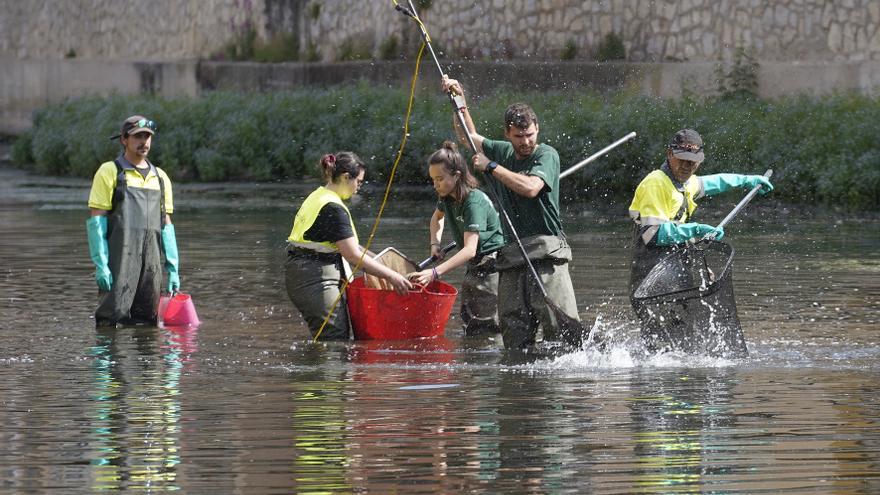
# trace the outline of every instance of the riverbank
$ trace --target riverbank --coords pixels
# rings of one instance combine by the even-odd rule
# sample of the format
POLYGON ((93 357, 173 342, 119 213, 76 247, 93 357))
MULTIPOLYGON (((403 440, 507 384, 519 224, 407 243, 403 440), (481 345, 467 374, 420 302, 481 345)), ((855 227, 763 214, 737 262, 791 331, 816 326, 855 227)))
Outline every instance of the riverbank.
MULTIPOLYGON (((178 215, 201 210, 237 211, 242 210, 276 210, 292 212, 320 182, 316 178, 302 181, 185 183, 174 183, 175 207, 178 215)), ((86 210, 91 180, 86 178, 41 175, 13 166, 5 157, 4 145, 0 142, 0 208, 34 208, 46 210, 86 210)), ((880 220, 880 211, 872 210, 853 211, 824 205, 802 204, 781 201, 771 196, 754 199, 736 220, 747 225, 756 225, 774 217, 785 224, 795 224, 803 221, 835 224, 873 222, 880 220)), ((575 222, 589 221, 604 225, 627 220, 628 200, 610 201, 606 198, 571 195, 562 198, 562 211, 565 218, 575 222)), ((411 220, 417 224, 422 215, 427 223, 434 193, 432 186, 395 184, 392 189, 388 214, 400 217, 399 211, 411 211, 411 220)), ((385 184, 373 182, 364 186, 352 200, 353 206, 367 219, 375 216, 384 194, 385 184)), ((724 216, 742 196, 732 193, 701 201, 697 215, 709 223, 724 216)))
MULTIPOLYGON (((854 211, 880 210, 880 143, 876 138, 876 122, 880 122, 880 99, 853 94, 811 98, 803 97, 774 100, 723 98, 666 100, 621 94, 611 97, 580 90, 522 93, 501 89, 491 95, 469 101, 479 131, 489 138, 503 139, 500 120, 508 103, 519 100, 531 103, 540 118, 540 141, 557 148, 563 170, 632 131, 638 135, 561 183, 562 196, 607 198, 626 202, 642 177, 662 163, 667 141, 680 128, 696 128, 703 136, 707 157, 699 173, 761 173, 774 168, 775 199, 800 204, 822 204, 854 211)), ((202 98, 167 99, 152 97, 85 98, 47 107, 36 114, 34 127, 14 143, 11 158, 15 163, 41 174, 91 177, 97 165, 118 152, 119 144, 108 139, 127 115, 137 112, 156 120, 159 127, 150 157, 177 182, 295 182, 317 177, 317 160, 322 154, 346 149, 356 151, 368 164, 368 181, 384 183, 395 162, 402 137, 407 95, 397 89, 359 85, 317 90, 252 94, 218 92, 202 98)), ((438 94, 416 96, 408 129, 409 135, 395 175, 397 185, 428 186, 425 158, 445 140, 453 138, 447 99, 438 94)))

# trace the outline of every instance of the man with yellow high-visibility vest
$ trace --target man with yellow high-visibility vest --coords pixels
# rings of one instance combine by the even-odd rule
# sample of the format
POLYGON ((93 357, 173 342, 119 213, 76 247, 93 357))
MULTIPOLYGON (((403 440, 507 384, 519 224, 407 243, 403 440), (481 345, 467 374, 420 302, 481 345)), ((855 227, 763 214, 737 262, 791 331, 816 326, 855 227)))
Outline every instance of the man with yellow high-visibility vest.
POLYGON ((99 292, 99 300, 95 315, 96 326, 101 327, 131 324, 156 324, 163 265, 167 275, 166 290, 174 293, 180 289, 179 260, 175 229, 170 216, 173 212, 173 197, 171 180, 163 170, 153 165, 147 158, 156 129, 154 121, 140 115, 133 115, 124 121, 119 133, 111 137, 122 145, 124 151, 114 160, 103 163, 94 175, 88 202, 91 214, 86 224, 90 255, 95 267, 95 277, 99 292))
POLYGON ((638 186, 629 208, 629 213, 634 222, 633 246, 634 252, 631 268, 630 295, 632 307, 642 323, 642 337, 649 349, 657 349, 656 322, 652 321, 645 307, 633 297, 636 290, 651 270, 663 257, 710 233, 715 232, 714 240, 720 240, 724 234, 723 228, 689 221, 697 206, 696 200, 706 196, 711 196, 738 187, 749 189, 759 184, 763 186, 760 191, 763 195, 774 189, 769 180, 761 175, 749 175, 726 173, 703 176, 694 175, 705 158, 702 137, 693 129, 682 129, 674 135, 666 151, 666 159, 660 168, 649 173, 638 186))

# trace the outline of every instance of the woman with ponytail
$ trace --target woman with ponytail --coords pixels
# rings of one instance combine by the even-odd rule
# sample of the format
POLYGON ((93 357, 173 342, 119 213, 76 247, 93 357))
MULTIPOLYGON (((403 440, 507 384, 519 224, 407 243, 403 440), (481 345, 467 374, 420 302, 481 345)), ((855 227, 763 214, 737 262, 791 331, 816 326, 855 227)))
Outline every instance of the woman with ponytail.
MULTIPOLYGON (((308 196, 296 214, 288 241, 288 256, 285 266, 286 289, 293 304, 298 308, 313 334, 317 333, 340 294, 340 288, 346 276, 343 260, 353 267, 358 263, 365 250, 359 243, 351 215, 344 203, 356 193, 364 180, 366 169, 364 162, 353 152, 340 152, 323 156, 318 164, 326 183, 308 196)), ((320 335, 321 340, 349 339, 350 325, 344 296, 333 311, 320 335)), ((372 259, 368 252, 363 258, 362 269, 368 273, 387 280, 398 293, 404 294, 413 286, 405 277, 372 259)))
POLYGON ((499 333, 497 312, 498 276, 494 267, 497 251, 505 245, 498 214, 487 195, 477 188, 478 182, 469 170, 464 159, 453 142, 445 141, 442 146, 429 157, 429 174, 439 198, 430 222, 431 255, 442 259, 441 239, 447 218, 453 238, 460 249, 454 256, 433 268, 409 274, 410 280, 424 285, 462 265, 468 265, 461 289, 461 315, 467 336, 499 333))

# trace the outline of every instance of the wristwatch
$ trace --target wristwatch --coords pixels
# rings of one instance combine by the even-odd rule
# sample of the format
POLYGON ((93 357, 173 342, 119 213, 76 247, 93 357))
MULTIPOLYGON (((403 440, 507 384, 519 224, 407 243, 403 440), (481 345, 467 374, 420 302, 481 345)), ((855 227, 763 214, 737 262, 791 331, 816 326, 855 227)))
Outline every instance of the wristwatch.
POLYGON ((498 163, 494 161, 490 161, 487 165, 484 172, 487 174, 491 175, 498 166, 498 163))

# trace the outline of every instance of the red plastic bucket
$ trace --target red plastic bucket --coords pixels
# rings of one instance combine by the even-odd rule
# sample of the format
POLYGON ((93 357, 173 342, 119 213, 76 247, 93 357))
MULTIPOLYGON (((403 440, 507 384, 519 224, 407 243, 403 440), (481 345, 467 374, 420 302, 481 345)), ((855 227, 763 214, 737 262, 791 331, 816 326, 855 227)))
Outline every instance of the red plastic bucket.
POLYGON ((176 293, 167 303, 162 319, 165 326, 194 326, 200 324, 193 302, 190 295, 181 293, 176 293))
POLYGON ((347 288, 348 307, 355 338, 360 340, 381 339, 396 340, 440 336, 443 334, 457 295, 455 287, 443 281, 435 281, 420 290, 411 291, 405 295, 400 295, 393 291, 369 288, 365 286, 363 277, 358 277, 347 288))

